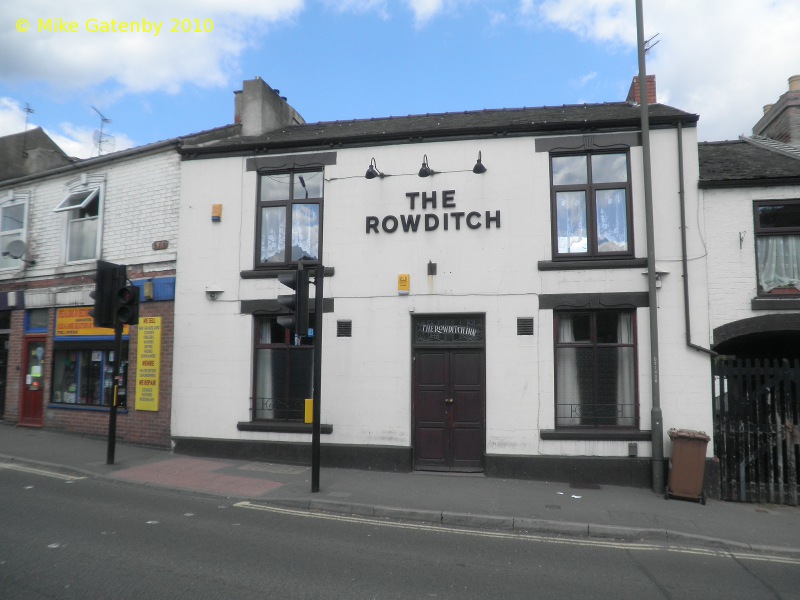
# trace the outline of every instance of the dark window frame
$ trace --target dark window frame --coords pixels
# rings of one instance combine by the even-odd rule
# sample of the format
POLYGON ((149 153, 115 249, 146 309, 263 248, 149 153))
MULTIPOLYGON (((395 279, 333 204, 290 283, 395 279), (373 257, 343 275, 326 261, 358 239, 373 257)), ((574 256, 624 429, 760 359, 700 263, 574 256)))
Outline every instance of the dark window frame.
MULTIPOLYGON (((259 369, 258 364, 258 353, 262 350, 285 350, 287 354, 287 361, 286 368, 291 369, 292 365, 291 356, 297 353, 306 352, 310 354, 312 362, 312 369, 310 373, 313 375, 313 338, 297 338, 291 331, 284 329, 277 324, 274 317, 254 315, 253 323, 254 325, 252 351, 252 359, 253 363, 251 389, 251 423, 304 423, 304 406, 279 409, 286 412, 293 412, 297 415, 293 417, 262 417, 258 415, 266 409, 260 405, 263 399, 258 396, 259 369), (268 323, 273 332, 282 331, 282 337, 283 341, 262 343, 260 337, 262 323, 268 323)), ((291 374, 285 377, 287 384, 291 382, 291 374)), ((279 410, 274 404, 270 410, 275 411, 279 410)), ((313 380, 310 384, 309 389, 313 389, 313 380)))
MULTIPOLYGON (((585 431, 610 430, 639 431, 640 427, 640 398, 638 380, 638 352, 637 315, 635 309, 591 309, 583 308, 576 310, 556 310, 553 314, 554 382, 554 422, 555 430, 581 430, 585 431), (592 389, 594 394, 599 390, 598 379, 600 371, 599 350, 606 348, 633 348, 633 358, 632 372, 633 382, 633 413, 631 424, 577 423, 559 423, 559 351, 562 348, 592 349, 592 389), (631 318, 631 342, 598 342, 597 316, 602 313, 628 314, 631 318), (559 342, 560 319, 562 315, 590 315, 590 341, 559 342)), ((584 416, 576 413, 572 418, 579 418, 583 420, 584 416)), ((595 407, 606 404, 595 402, 595 407)))
POLYGON ((782 205, 795 205, 800 211, 800 198, 790 198, 788 199, 769 199, 753 200, 754 238, 754 258, 755 264, 757 296, 763 298, 776 298, 789 297, 786 299, 796 299, 800 294, 800 290, 792 287, 776 287, 769 291, 764 290, 761 284, 761 278, 759 266, 759 238, 782 236, 800 236, 800 222, 796 225, 776 226, 762 225, 759 208, 782 205))
POLYGON ((254 255, 255 270, 268 270, 283 269, 296 265, 298 261, 291 259, 293 206, 298 205, 316 205, 318 209, 318 216, 317 259, 302 261, 308 265, 320 264, 322 255, 323 239, 324 181, 324 169, 312 167, 296 167, 298 168, 277 170, 271 169, 262 169, 257 171, 257 186, 256 213, 255 217, 256 229, 254 255), (288 259, 281 262, 266 262, 261 260, 262 228, 262 209, 271 207, 285 207, 284 257, 288 259), (321 197, 316 198, 294 198, 295 174, 318 173, 323 177, 321 197), (290 179, 288 199, 262 200, 262 182, 265 177, 287 175, 290 179))
POLYGON ((633 205, 631 175, 631 160, 629 148, 612 148, 600 151, 551 152, 549 156, 550 189, 551 203, 551 244, 553 261, 598 260, 620 258, 630 258, 635 256, 633 217, 633 205), (626 197, 626 229, 627 251, 598 251, 597 213, 596 191, 624 189, 626 197), (562 192, 575 192, 582 191, 586 194, 586 202, 587 252, 561 253, 558 248, 558 212, 557 193, 562 192), (594 183, 592 175, 592 155, 624 154, 626 158, 626 170, 627 182, 594 183), (553 159, 572 156, 585 156, 587 164, 587 184, 569 184, 555 185, 553 181, 553 159))

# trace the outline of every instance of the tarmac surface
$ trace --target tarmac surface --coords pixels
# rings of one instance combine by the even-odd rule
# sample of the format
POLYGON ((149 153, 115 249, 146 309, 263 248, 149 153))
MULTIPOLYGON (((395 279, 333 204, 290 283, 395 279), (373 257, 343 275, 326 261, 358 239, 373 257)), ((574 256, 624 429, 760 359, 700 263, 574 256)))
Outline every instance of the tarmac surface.
POLYGON ((800 557, 800 507, 724 502, 711 499, 704 505, 693 501, 669 499, 648 489, 613 486, 576 487, 571 484, 424 472, 396 473, 328 468, 321 468, 319 493, 311 493, 311 468, 306 466, 195 457, 175 454, 169 451, 116 443, 114 464, 107 465, 107 440, 38 429, 22 428, 0 422, 0 491, 4 469, 35 468, 229 498, 276 506, 435 523, 452 526, 508 530, 689 545, 711 546, 732 551, 760 551, 800 557))

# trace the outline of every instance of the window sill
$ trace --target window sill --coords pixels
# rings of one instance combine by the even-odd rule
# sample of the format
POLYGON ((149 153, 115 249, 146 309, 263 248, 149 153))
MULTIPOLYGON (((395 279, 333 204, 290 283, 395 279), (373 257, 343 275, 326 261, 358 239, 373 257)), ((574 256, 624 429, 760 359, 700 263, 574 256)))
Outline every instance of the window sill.
POLYGON ((607 429, 589 428, 560 428, 549 430, 540 430, 540 436, 542 440, 565 441, 651 441, 651 431, 635 430, 607 429))
POLYGON ((751 299, 751 310, 795 310, 800 309, 800 297, 793 295, 787 294, 780 297, 759 297, 751 299))
MULTIPOLYGON (((106 405, 72 404, 70 403, 47 403, 47 409, 68 410, 73 410, 95 412, 103 412, 107 413, 110 412, 110 407, 106 405)), ((117 414, 123 414, 128 412, 127 408, 123 406, 117 406, 117 414)))
MULTIPOLYGON (((312 425, 300 422, 280 421, 254 421, 252 422, 241 422, 237 423, 237 430, 242 431, 274 432, 291 433, 303 433, 312 434, 312 425)), ((329 424, 321 424, 321 434, 331 434, 333 430, 333 426, 329 424)))
POLYGON ((611 259, 607 258, 595 259, 562 259, 564 258, 547 261, 538 261, 538 271, 582 270, 597 269, 618 269, 647 268, 647 258, 631 258, 611 259))
MULTIPOLYGON (((240 271, 240 277, 243 279, 274 279, 283 274, 293 273, 296 272, 296 266, 283 266, 281 267, 257 269, 240 271)), ((324 277, 332 277, 335 273, 335 267, 324 267, 324 277)), ((305 267, 310 270, 315 270, 316 266, 313 265, 305 267)))

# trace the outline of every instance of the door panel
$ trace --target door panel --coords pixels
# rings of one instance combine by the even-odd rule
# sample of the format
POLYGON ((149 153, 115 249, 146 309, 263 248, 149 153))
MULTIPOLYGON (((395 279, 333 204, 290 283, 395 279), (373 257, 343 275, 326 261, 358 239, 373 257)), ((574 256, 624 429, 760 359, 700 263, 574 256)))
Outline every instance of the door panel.
POLYGON ((43 409, 45 354, 45 338, 28 338, 25 343, 24 367, 25 366, 19 424, 28 426, 41 427, 43 423, 43 409))
POLYGON ((474 471, 482 470, 485 445, 485 397, 483 385, 484 354, 482 349, 438 349, 434 350, 417 350, 414 357, 415 373, 414 403, 413 408, 414 417, 415 467, 423 469, 474 471))

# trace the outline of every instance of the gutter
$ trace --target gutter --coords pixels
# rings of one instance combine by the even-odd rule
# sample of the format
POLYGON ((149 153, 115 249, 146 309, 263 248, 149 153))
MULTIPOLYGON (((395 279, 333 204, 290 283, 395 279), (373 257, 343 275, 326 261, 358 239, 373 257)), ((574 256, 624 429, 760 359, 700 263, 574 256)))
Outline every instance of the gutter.
POLYGON ((693 349, 707 354, 712 357, 719 355, 712 350, 692 343, 689 295, 689 282, 687 248, 684 173, 682 142, 682 126, 679 122, 677 129, 678 157, 679 197, 681 238, 683 281, 684 306, 685 322, 685 333, 687 346, 693 349))

